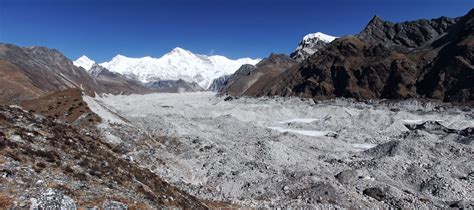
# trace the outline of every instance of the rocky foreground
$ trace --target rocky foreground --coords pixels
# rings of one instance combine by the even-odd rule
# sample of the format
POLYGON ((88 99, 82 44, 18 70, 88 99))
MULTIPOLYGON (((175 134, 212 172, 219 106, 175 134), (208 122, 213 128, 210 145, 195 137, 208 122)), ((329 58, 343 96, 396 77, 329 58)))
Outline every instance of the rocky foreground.
POLYGON ((67 90, 24 104, 28 111, 16 106, 0 106, 0 208, 7 208, 62 209, 87 208, 98 207, 106 209, 144 209, 170 207, 201 209, 223 206, 227 205, 199 200, 162 180, 159 176, 141 165, 126 157, 120 145, 114 145, 107 142, 97 130, 95 126, 100 122, 100 118, 89 110, 78 90, 67 90))

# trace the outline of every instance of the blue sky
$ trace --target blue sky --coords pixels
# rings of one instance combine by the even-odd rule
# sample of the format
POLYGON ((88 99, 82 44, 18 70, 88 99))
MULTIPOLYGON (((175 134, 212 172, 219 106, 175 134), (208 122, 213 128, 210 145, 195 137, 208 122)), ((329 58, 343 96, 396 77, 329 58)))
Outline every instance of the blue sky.
POLYGON ((24 46, 39 45, 58 49, 71 59, 75 59, 84 53, 98 62, 107 61, 117 54, 133 57, 149 56, 158 57, 178 46, 200 54, 220 54, 231 58, 248 57, 264 57, 272 52, 283 53, 290 53, 305 34, 320 31, 331 35, 340 36, 358 33, 375 14, 394 22, 424 18, 433 18, 442 16, 455 17, 466 14, 474 5, 474 0, 327 0, 323 1, 307 0, 144 0, 0 0, 0 42, 24 46))

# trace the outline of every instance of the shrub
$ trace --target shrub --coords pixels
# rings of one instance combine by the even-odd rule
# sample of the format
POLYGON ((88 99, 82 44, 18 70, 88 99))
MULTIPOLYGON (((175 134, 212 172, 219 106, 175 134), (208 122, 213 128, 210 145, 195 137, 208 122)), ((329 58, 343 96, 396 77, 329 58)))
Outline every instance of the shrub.
POLYGON ((3 193, 0 193, 0 209, 9 209, 13 204, 13 198, 12 198, 8 196, 3 193))

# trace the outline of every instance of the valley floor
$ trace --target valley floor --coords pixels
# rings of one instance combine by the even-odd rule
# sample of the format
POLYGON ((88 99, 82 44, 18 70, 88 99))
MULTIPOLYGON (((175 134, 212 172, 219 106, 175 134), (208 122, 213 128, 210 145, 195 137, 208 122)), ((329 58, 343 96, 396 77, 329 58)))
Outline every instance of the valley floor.
POLYGON ((228 100, 209 92, 194 93, 109 96, 98 98, 84 98, 91 109, 104 119, 100 127, 110 143, 122 146, 127 158, 153 171, 173 185, 201 199, 223 201, 243 206, 288 206, 297 207, 320 206, 363 207, 385 206, 404 207, 422 207, 473 206, 474 196, 474 115, 472 108, 451 107, 441 104, 414 101, 396 102, 357 102, 341 99, 316 103, 312 101, 293 98, 243 98, 228 100))

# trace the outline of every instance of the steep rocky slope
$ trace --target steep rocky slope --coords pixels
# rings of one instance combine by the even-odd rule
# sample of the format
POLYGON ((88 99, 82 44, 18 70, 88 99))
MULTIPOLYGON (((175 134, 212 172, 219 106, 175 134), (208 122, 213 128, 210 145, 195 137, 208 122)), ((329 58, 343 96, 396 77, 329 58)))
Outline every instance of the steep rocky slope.
POLYGON ((447 101, 474 101, 474 43, 473 32, 474 10, 472 10, 462 18, 453 19, 445 18, 405 22, 396 24, 383 21, 376 16, 360 34, 354 37, 346 37, 336 40, 309 58, 296 68, 290 68, 285 72, 271 85, 267 86, 260 92, 252 95, 275 95, 308 97, 320 99, 339 97, 351 97, 359 99, 385 98, 392 99, 403 99, 416 97, 429 98, 447 101))
POLYGON ((14 64, 4 60, 0 60, 0 104, 11 103, 15 103, 22 100, 32 98, 38 97, 45 93, 45 91, 35 86, 32 81, 19 67, 14 64))
POLYGON ((435 59, 423 68, 423 72, 418 84, 419 88, 418 93, 423 96, 431 98, 442 99, 449 101, 474 101, 474 9, 465 16, 459 20, 456 24, 451 27, 446 35, 435 41, 432 45, 436 50, 439 49, 439 53, 435 59))
POLYGON ((87 94, 92 95, 100 89, 98 85, 84 70, 73 65, 72 62, 56 50, 43 47, 20 47, 9 44, 0 44, 0 72, 4 76, 0 78, 0 83, 2 86, 2 91, 6 93, 1 95, 1 100, 9 102, 13 102, 41 95, 48 92, 56 91, 71 88, 76 88, 83 89, 87 94))
POLYGON ((145 87, 141 84, 128 79, 118 74, 109 71, 97 65, 93 65, 91 75, 83 68, 77 67, 66 57, 56 50, 43 47, 20 47, 9 44, 0 44, 0 104, 18 104, 25 100, 39 97, 57 91, 69 89, 79 89, 88 95, 93 95, 97 93, 126 94, 136 93, 139 94, 154 92, 153 90, 145 87))
POLYGON ((208 89, 209 91, 220 92, 224 89, 223 88, 227 85, 229 78, 233 75, 226 75, 222 76, 213 80, 213 81, 208 89))
POLYGON ((298 62, 286 55, 280 54, 271 54, 269 57, 264 59, 255 66, 255 67, 247 65, 242 66, 235 74, 230 77, 227 83, 222 92, 225 93, 238 96, 243 95, 259 95, 261 91, 265 89, 266 86, 273 84, 274 80, 279 77, 281 73, 290 68, 296 66, 298 62))

